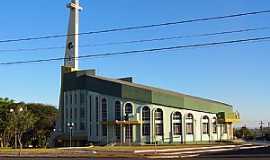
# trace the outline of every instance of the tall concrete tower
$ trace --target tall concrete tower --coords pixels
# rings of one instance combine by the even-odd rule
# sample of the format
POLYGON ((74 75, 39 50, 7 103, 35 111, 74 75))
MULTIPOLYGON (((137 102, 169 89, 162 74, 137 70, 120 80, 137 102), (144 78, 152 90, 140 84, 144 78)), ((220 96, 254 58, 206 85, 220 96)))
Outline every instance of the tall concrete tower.
POLYGON ((71 0, 71 2, 66 6, 71 9, 70 10, 69 26, 68 27, 66 46, 65 56, 64 65, 61 69, 61 84, 59 102, 59 108, 60 114, 57 128, 58 128, 60 132, 63 132, 64 128, 66 124, 64 124, 64 92, 63 88, 64 82, 64 74, 78 70, 79 70, 78 65, 78 58, 77 60, 79 47, 78 45, 79 41, 79 35, 78 37, 79 29, 79 11, 83 9, 79 6, 79 0, 71 0))
POLYGON ((78 70, 78 61, 77 56, 78 58, 79 45, 78 47, 79 39, 79 35, 78 37, 79 29, 79 13, 82 9, 79 4, 79 0, 71 0, 71 3, 68 4, 67 7, 70 8, 70 14, 68 30, 67 35, 66 47, 64 65, 66 67, 70 67, 74 69, 74 70, 78 70))

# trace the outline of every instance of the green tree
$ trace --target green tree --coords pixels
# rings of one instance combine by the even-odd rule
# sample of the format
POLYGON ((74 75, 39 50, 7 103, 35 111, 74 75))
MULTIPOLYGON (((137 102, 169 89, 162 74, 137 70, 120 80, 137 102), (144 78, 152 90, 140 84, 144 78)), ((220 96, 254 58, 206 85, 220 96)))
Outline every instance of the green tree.
POLYGON ((246 127, 241 127, 243 128, 237 129, 235 131, 235 136, 238 138, 243 138, 254 139, 255 137, 255 133, 251 130, 246 127))
POLYGON ((47 147, 49 138, 50 138, 51 134, 53 131, 54 130, 57 117, 58 111, 55 107, 49 105, 39 104, 27 104, 27 106, 28 110, 32 112, 35 116, 39 117, 38 121, 35 124, 33 130, 29 131, 25 137, 28 137, 28 141, 29 141, 29 137, 32 137, 32 144, 37 147, 47 147))
MULTIPOLYGON (((14 100, 10 100, 7 98, 1 98, 0 96, 0 147, 3 147, 8 145, 8 140, 6 140, 7 132, 8 132, 7 129, 8 131, 7 124, 8 121, 7 116, 9 114, 7 114, 9 110, 9 104, 10 106, 13 102, 14 104, 14 100)), ((8 136, 7 138, 9 138, 8 136)))
POLYGON ((50 136, 55 127, 58 111, 54 106, 42 104, 28 103, 30 104, 20 103, 14 103, 14 101, 7 98, 0 98, 0 143, 1 147, 5 146, 6 147, 14 145, 15 139, 15 130, 17 133, 16 133, 18 140, 20 144, 25 146, 32 145, 36 147, 46 147, 50 136), (18 112, 20 108, 24 108, 22 112, 18 112), (10 109, 14 109, 11 114, 10 109), (19 128, 20 132, 18 132, 19 128))
POLYGON ((7 98, 1 98, 0 96, 0 106, 4 104, 4 105, 14 103, 15 101, 11 99, 7 98))
POLYGON ((10 117, 7 126, 8 126, 7 128, 12 132, 13 130, 15 141, 17 137, 17 139, 20 145, 20 149, 21 148, 23 147, 22 138, 23 134, 29 130, 30 129, 34 127, 34 125, 38 119, 34 114, 27 110, 26 106, 20 104, 11 109, 10 117))

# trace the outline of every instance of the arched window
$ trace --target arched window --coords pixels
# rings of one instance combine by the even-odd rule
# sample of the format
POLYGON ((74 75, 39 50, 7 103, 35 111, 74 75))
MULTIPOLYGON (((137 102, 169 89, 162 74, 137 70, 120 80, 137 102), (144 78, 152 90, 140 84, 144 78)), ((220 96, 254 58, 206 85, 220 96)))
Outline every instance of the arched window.
POLYGON ((156 135, 161 136, 163 135, 163 113, 162 109, 158 108, 155 112, 155 123, 156 125, 155 129, 156 129, 155 131, 156 135))
MULTIPOLYGON (((121 117, 121 103, 120 101, 116 101, 115 104, 115 120, 121 121, 119 120, 123 119, 121 117)), ((121 126, 117 125, 115 127, 115 135, 118 142, 121 138, 121 126)))
POLYGON ((188 114, 186 119, 194 120, 193 119, 193 115, 190 113, 188 114))
POLYGON ((125 106, 125 114, 132 114, 132 112, 133 108, 131 103, 127 103, 125 106))
POLYGON ((176 135, 181 135, 182 133, 182 117, 180 112, 175 112, 173 115, 173 134, 176 135))
POLYGON ((162 110, 158 108, 155 112, 155 120, 163 120, 163 111, 162 110))
POLYGON ((144 108, 143 106, 142 113, 142 120, 145 121, 149 121, 150 119, 150 108, 146 106, 144 108))
POLYGON ((203 134, 209 134, 209 117, 208 116, 204 116, 202 120, 202 124, 203 128, 202 127, 203 134))
POLYGON ((121 120, 121 105, 120 101, 116 101, 115 104, 115 120, 121 120))
POLYGON ((215 135, 217 132, 217 120, 215 116, 212 120, 213 132, 215 135))
POLYGON ((107 121, 107 100, 106 99, 102 99, 102 103, 101 101, 102 105, 101 107, 102 111, 102 121, 107 121))
POLYGON ((175 112, 173 115, 173 120, 181 120, 182 119, 181 114, 180 112, 175 112))
POLYGON ((190 113, 189 113, 186 118, 186 130, 187 134, 193 134, 194 133, 193 124, 193 115, 190 113))
POLYGON ((146 107, 143 107, 142 112, 142 117, 143 123, 142 130, 143 136, 150 136, 150 108, 148 106, 144 106, 146 107))
MULTIPOLYGON (((126 126, 125 130, 125 134, 126 142, 132 142, 133 134, 133 126, 131 125, 127 125, 129 126, 126 126)), ((129 118, 131 118, 127 115, 132 114, 133 110, 132 104, 131 103, 127 103, 125 106, 125 120, 129 121, 129 118)))

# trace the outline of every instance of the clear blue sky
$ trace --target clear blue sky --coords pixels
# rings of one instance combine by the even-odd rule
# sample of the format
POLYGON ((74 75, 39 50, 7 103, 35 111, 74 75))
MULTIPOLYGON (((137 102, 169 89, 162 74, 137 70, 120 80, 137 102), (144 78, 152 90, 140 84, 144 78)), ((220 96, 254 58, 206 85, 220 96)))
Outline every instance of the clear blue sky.
MULTIPOLYGON (((80 61, 80 69, 96 68, 98 74, 115 78, 129 76, 133 76, 136 82, 177 91, 184 93, 216 100, 231 104, 241 113, 243 123, 250 125, 257 125, 257 120, 270 120, 270 76, 269 72, 270 46, 268 41, 260 43, 251 43, 239 45, 227 45, 223 46, 180 50, 176 50, 169 52, 161 52, 157 55, 145 55, 121 56, 98 59, 86 59, 80 61)), ((80 31, 82 32, 138 25, 143 25, 205 17, 228 15, 236 13, 270 9, 270 0, 243 0, 223 1, 205 0, 201 1, 195 0, 119 0, 115 1, 109 0, 80 0, 84 9, 81 13, 81 20, 80 31)), ((1 2, 0 18, 1 22, 0 40, 4 39, 53 34, 65 34, 67 29, 68 9, 64 7, 69 0, 29 0, 25 1, 9 0, 1 2)), ((50 63, 18 65, 8 66, 0 66, 0 97, 9 97, 19 101, 47 103, 57 105, 58 103, 60 80, 60 67, 63 61, 50 63)), ((80 37, 80 44, 96 44, 100 43, 140 39, 213 32, 246 28, 270 26, 270 14, 258 15, 231 19, 178 25, 167 27, 134 31, 120 32, 80 37)), ((92 53, 98 53, 180 45, 255 37, 270 36, 269 30, 204 38, 193 38, 170 40, 166 41, 140 44, 81 48, 80 55, 92 53)), ((14 53, 0 53, 0 62, 57 57, 64 57, 64 49, 14 53)), ((15 43, 0 43, 0 50, 9 49, 57 46, 65 45, 65 38, 64 38, 15 43)))

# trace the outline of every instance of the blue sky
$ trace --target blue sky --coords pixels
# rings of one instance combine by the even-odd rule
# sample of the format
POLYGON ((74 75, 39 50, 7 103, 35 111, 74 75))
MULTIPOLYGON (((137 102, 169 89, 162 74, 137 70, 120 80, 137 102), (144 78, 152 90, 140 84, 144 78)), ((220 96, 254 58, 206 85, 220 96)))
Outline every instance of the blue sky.
MULTIPOLYGON (((238 45, 226 45, 215 47, 176 50, 144 55, 122 56, 94 59, 85 59, 80 61, 80 69, 96 68, 99 75, 117 78, 128 76, 133 76, 136 82, 212 99, 231 104, 241 113, 243 123, 252 126, 258 126, 258 120, 270 121, 270 103, 269 99, 270 95, 269 52, 270 48, 269 41, 258 43, 250 43, 238 45)), ((222 1, 206 0, 202 1, 194 0, 181 1, 177 0, 119 0, 115 1, 101 0, 80 0, 84 9, 81 13, 80 31, 83 32, 138 25, 144 25, 206 17, 219 16, 237 13, 270 9, 270 1, 266 0, 244 0, 222 1)), ((54 34, 66 34, 67 24, 69 12, 65 6, 69 0, 50 1, 46 0, 30 0, 24 1, 10 0, 1 2, 3 6, 0 11, 1 28, 0 35, 1 40, 5 39, 38 36, 54 34)), ((0 66, 0 97, 9 97, 19 101, 32 102, 38 102, 57 105, 58 103, 60 80, 60 66, 64 63, 60 61, 50 63, 0 66)), ((260 15, 222 20, 184 24, 167 27, 85 36, 80 36, 80 44, 94 44, 132 40, 202 33, 206 33, 270 26, 270 14, 262 14, 260 15)), ((189 38, 138 44, 80 48, 80 55, 150 48, 211 42, 256 37, 270 36, 269 30, 210 37, 189 38)), ((22 60, 39 59, 64 56, 64 49, 27 52, 0 52, 0 62, 22 60)), ((0 50, 57 46, 65 45, 65 38, 40 40, 26 42, 6 43, 0 43, 0 50)))

